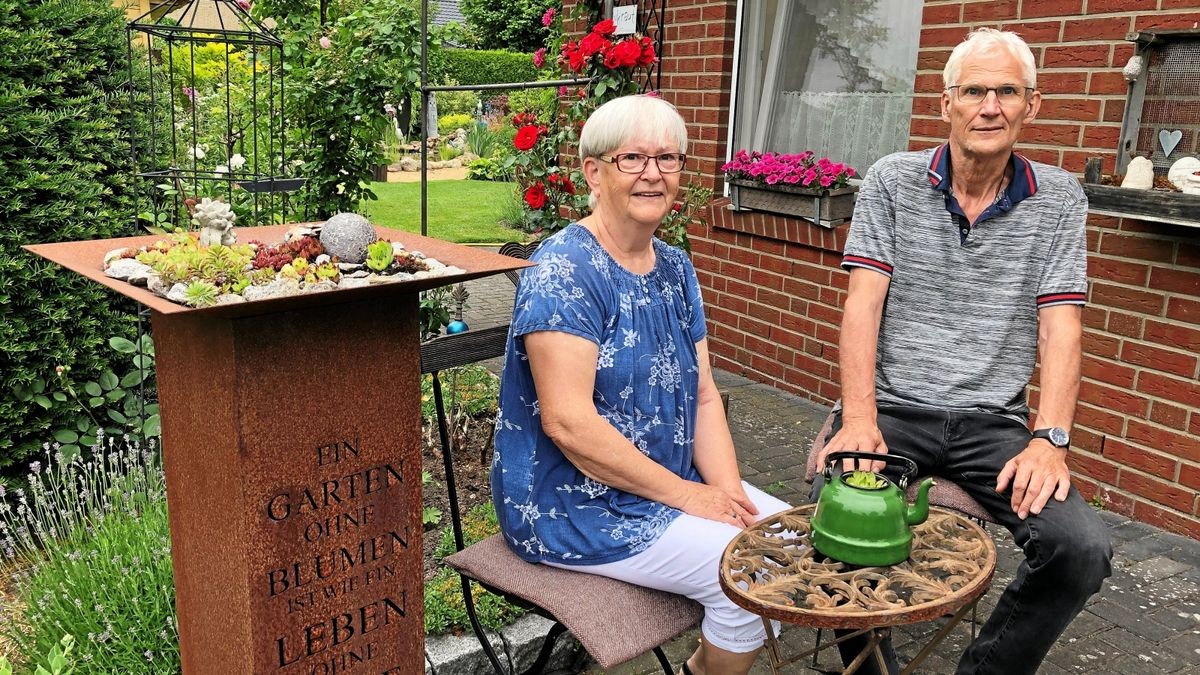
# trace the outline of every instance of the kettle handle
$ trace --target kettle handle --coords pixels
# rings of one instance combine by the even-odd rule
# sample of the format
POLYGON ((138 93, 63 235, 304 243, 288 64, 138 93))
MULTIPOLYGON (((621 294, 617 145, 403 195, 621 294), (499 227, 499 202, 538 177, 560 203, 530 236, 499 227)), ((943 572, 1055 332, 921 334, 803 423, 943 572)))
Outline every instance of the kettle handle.
POLYGON ((899 482, 899 488, 905 489, 910 478, 917 474, 917 466, 914 461, 905 457, 891 454, 875 453, 856 451, 841 451, 830 453, 826 458, 826 465, 823 472, 826 482, 832 479, 832 468, 835 462, 844 459, 861 459, 875 461, 882 461, 886 463, 902 465, 904 469, 899 482))

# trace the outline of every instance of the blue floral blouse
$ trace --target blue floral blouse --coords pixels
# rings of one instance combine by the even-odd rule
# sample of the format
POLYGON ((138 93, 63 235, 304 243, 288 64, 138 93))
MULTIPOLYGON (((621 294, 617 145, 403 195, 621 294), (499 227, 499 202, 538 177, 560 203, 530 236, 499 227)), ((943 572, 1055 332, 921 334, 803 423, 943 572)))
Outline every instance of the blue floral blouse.
POLYGON ((560 331, 585 338, 599 346, 593 399, 597 411, 643 453, 686 480, 701 480, 692 462, 699 373, 695 344, 707 335, 700 290, 693 266, 683 252, 654 238, 655 266, 647 275, 636 275, 619 266, 586 228, 576 223, 544 241, 530 259, 539 264, 522 272, 517 291, 501 384, 491 481, 498 522, 511 548, 524 560, 593 565, 624 559, 649 547, 681 512, 673 508, 605 485, 583 475, 541 430, 540 409, 522 337, 536 331, 560 331))

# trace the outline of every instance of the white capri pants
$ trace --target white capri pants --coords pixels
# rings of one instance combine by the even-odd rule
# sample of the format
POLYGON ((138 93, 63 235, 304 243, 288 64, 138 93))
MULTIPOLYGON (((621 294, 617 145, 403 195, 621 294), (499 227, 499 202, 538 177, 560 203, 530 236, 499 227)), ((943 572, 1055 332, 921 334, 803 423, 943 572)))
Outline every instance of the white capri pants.
MULTIPOLYGON (((766 637, 765 629, 761 618, 737 606, 724 594, 719 584, 719 569, 721 557, 727 545, 742 530, 732 525, 682 513, 670 524, 657 541, 647 549, 628 558, 614 562, 596 565, 565 565, 549 562, 545 564, 569 570, 601 575, 636 585, 666 591, 691 598, 704 606, 704 616, 701 627, 705 639, 717 648, 736 653, 745 653, 760 648, 766 637)), ((788 504, 742 481, 742 485, 749 499, 756 505, 759 520, 789 508, 788 504)), ((777 624, 773 629, 778 634, 777 624)))

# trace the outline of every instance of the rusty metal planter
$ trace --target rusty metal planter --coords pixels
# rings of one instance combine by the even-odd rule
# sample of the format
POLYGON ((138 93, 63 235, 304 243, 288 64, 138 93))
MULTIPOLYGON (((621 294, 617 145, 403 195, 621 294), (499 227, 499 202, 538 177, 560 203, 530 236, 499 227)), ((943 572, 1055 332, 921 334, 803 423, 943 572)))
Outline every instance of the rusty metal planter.
POLYGON ((734 210, 752 210, 804 219, 824 227, 834 227, 851 218, 858 188, 854 186, 833 190, 815 190, 808 188, 780 185, 767 186, 740 180, 728 180, 734 210))

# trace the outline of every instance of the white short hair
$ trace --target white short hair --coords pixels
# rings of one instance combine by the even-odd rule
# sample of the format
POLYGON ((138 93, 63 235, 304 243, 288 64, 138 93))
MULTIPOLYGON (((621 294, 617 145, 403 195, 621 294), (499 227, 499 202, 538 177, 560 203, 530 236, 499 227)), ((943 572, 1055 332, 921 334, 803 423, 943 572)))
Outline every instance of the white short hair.
POLYGON ((1017 59, 1021 66, 1024 79, 1023 86, 1036 88, 1036 66, 1033 54, 1026 42, 1015 32, 998 30, 984 27, 974 30, 961 42, 955 47, 947 61, 943 71, 943 87, 957 86, 963 60, 969 55, 993 53, 998 49, 1006 50, 1017 59))
MULTIPOLYGON (((612 100, 600 106, 589 116, 580 134, 579 143, 580 162, 589 157, 597 157, 611 152, 631 141, 646 140, 674 143, 680 153, 686 153, 688 140, 686 125, 675 106, 656 96, 644 95, 629 95, 612 100)), ((589 206, 595 208, 596 197, 593 193, 589 198, 589 206)))

